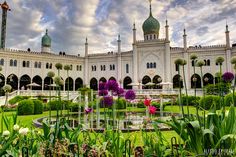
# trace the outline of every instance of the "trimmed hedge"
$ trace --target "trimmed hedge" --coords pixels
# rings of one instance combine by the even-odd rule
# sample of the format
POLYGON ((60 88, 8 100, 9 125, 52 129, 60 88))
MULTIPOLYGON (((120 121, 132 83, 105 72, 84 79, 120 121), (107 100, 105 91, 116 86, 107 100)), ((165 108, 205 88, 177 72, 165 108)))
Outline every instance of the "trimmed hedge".
POLYGON ((51 108, 51 110, 57 110, 57 106, 59 110, 62 109, 63 105, 64 105, 66 110, 67 109, 69 108, 70 101, 62 100, 60 104, 58 100, 51 100, 51 101, 47 103, 46 108, 47 109, 49 110, 49 104, 51 108))
POLYGON ((126 100, 124 98, 120 98, 116 100, 116 104, 114 105, 116 105, 116 109, 126 109, 126 100))
POLYGON ((220 101, 220 97, 215 95, 206 95, 206 96, 201 98, 199 102, 199 106, 207 110, 208 110, 213 107, 214 104, 216 107, 216 109, 220 109, 220 103, 219 105, 220 101), (204 106, 205 104, 205 108, 204 106))
POLYGON ((42 114, 43 112, 43 107, 44 109, 42 101, 38 100, 33 100, 34 106, 34 114, 42 114))
POLYGON ((77 103, 70 103, 69 106, 70 111, 73 112, 78 112, 79 110, 79 104, 81 108, 81 112, 85 111, 84 110, 84 105, 77 103))
POLYGON ((21 101, 29 98, 29 96, 15 96, 15 97, 9 100, 9 104, 15 104, 21 101))
MULTIPOLYGON (((182 96, 182 102, 184 106, 187 106, 187 98, 188 100, 188 105, 190 106, 194 106, 199 104, 200 98, 199 96, 196 96, 196 99, 195 96, 187 96, 189 97, 185 96, 182 96)), ((179 105, 179 98, 178 98, 176 103, 179 105)))
POLYGON ((146 108, 146 106, 145 106, 143 101, 141 100, 137 103, 137 107, 140 108, 146 108))
POLYGON ((228 83, 221 82, 223 83, 218 83, 214 85, 215 84, 209 84, 205 87, 206 91, 206 94, 209 95, 220 95, 222 93, 224 95, 228 94, 230 91, 230 84, 228 83))
POLYGON ((33 115, 34 113, 34 104, 33 100, 29 100, 30 99, 26 100, 23 100, 18 103, 18 109, 17 107, 18 111, 18 115, 33 115))

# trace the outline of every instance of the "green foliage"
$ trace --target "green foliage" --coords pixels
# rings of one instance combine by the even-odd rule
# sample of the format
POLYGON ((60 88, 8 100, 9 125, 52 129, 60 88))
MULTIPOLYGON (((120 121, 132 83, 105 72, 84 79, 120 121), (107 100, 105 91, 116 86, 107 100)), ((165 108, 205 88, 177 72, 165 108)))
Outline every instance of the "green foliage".
POLYGON ((151 105, 157 108, 160 108, 160 102, 154 101, 153 102, 152 100, 151 105))
MULTIPOLYGON (((88 94, 88 99, 91 100, 91 93, 92 89, 85 87, 81 88, 79 88, 79 90, 81 93, 81 98, 84 102, 85 98, 85 94, 88 94)), ((96 95, 96 93, 93 92, 93 98, 95 101, 96 95)))
POLYGON ((51 101, 47 103, 47 107, 45 108, 49 108, 49 104, 51 108, 51 110, 57 110, 57 106, 59 110, 60 108, 61 110, 62 106, 65 106, 65 110, 66 108, 67 110, 70 105, 70 101, 64 100, 61 101, 61 103, 57 100, 51 100, 51 101))
MULTIPOLYGON (((227 94, 224 98, 224 102, 225 106, 231 106, 233 103, 233 94, 231 93, 227 94)), ((234 95, 234 101, 236 105, 236 94, 234 94, 234 95)))
POLYGON ((215 84, 208 84, 205 88, 206 93, 204 94, 209 95, 221 95, 221 93, 224 95, 228 94, 230 91, 230 84, 228 83, 221 82, 223 83, 218 83, 214 85, 215 84))
POLYGON ((34 113, 34 104, 33 100, 27 99, 29 100, 23 100, 18 103, 18 115, 33 115, 34 113))
POLYGON ((17 95, 19 96, 16 96, 13 98, 9 100, 9 104, 15 104, 25 99, 28 99, 30 97, 28 96, 23 96, 17 95))
MULTIPOLYGON (((182 102, 185 107, 187 104, 187 98, 188 100, 188 105, 191 106, 195 106, 199 104, 200 97, 198 96, 194 97, 196 96, 187 96, 189 97, 185 96, 182 96, 182 102)), ((179 100, 177 100, 177 104, 179 105, 179 100)))
POLYGON ((220 101, 220 97, 215 95, 206 95, 206 96, 201 98, 199 104, 200 107, 204 109, 208 110, 213 107, 214 104, 216 107, 216 109, 220 109, 220 103, 219 105, 220 101))
POLYGON ((43 112, 43 105, 42 101, 38 100, 33 100, 34 106, 34 114, 42 114, 43 112))
POLYGON ((116 100, 116 103, 115 106, 116 104, 115 108, 118 109, 126 109, 126 100, 124 98, 120 98, 116 100))
POLYGON ((146 108, 146 106, 145 106, 143 101, 141 99, 139 102, 138 100, 137 107, 140 108, 146 108))
POLYGON ((69 106, 70 111, 73 112, 78 112, 79 110, 79 106, 82 112, 83 110, 84 112, 84 105, 81 103, 82 104, 78 103, 70 103, 69 106))

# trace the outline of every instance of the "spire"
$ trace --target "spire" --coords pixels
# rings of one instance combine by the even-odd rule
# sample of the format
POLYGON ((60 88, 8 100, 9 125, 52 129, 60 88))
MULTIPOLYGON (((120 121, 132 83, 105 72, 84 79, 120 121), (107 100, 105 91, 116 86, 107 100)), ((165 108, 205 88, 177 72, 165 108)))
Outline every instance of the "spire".
POLYGON ((48 29, 46 29, 46 35, 48 35, 48 29))
POLYGON ((120 38, 120 34, 118 34, 118 42, 121 41, 120 38))
POLYGON ((184 31, 183 29, 184 32, 184 35, 186 35, 186 29, 184 27, 184 31))
POLYGON ((135 21, 133 24, 133 30, 137 29, 135 27, 135 21))
POLYGON ((86 36, 86 40, 85 44, 88 44, 88 40, 86 36))
POLYGON ((152 10, 151 1, 153 0, 149 0, 150 6, 150 16, 152 16, 152 10))

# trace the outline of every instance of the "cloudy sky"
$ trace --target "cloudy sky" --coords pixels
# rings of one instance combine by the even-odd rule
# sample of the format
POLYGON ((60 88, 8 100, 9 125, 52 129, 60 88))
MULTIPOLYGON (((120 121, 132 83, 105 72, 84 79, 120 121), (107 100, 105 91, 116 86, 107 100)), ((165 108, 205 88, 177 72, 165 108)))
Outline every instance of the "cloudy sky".
MULTIPOLYGON (((148 0, 7 0, 12 11, 8 13, 7 30, 7 47, 26 50, 29 46, 33 51, 40 51, 41 37, 45 34, 45 29, 49 29, 49 34, 52 39, 52 49, 56 54, 60 51, 64 51, 69 54, 84 54, 84 46, 85 38, 88 37, 89 47, 89 53, 98 53, 112 51, 116 51, 117 39, 118 34, 121 34, 122 46, 122 51, 126 51, 131 50, 132 40, 132 25, 135 20, 137 31, 137 40, 143 40, 142 24, 149 14, 149 4, 148 0)), ((164 38, 164 31, 165 19, 169 18, 171 46, 182 46, 182 39, 183 29, 185 26, 187 32, 189 45, 202 45, 225 44, 225 31, 226 19, 230 30, 231 43, 236 41, 236 0, 152 0, 152 6, 153 16, 158 19, 161 25, 160 34, 160 38, 164 38)))

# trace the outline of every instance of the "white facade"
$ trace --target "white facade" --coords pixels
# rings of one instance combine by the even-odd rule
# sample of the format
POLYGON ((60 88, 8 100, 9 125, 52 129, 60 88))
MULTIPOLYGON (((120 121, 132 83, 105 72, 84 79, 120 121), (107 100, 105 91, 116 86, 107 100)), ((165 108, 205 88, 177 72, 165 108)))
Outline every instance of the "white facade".
MULTIPOLYGON (((118 37, 117 44, 117 52, 113 52, 98 54, 89 54, 89 43, 86 38, 85 49, 85 57, 82 57, 70 55, 56 54, 52 53, 50 47, 42 47, 42 52, 35 52, 6 49, 0 49, 0 63, 3 69, 0 78, 0 87, 7 83, 12 85, 15 90, 20 89, 25 89, 27 84, 34 82, 39 84, 44 88, 34 88, 42 90, 47 89, 48 82, 47 73, 50 71, 54 71, 57 75, 57 71, 54 64, 58 63, 67 64, 72 66, 72 70, 69 71, 70 83, 70 90, 76 90, 83 85, 88 86, 97 90, 99 81, 115 79, 125 88, 131 88, 131 86, 126 86, 131 82, 135 84, 151 82, 157 83, 164 82, 172 82, 176 88, 176 75, 178 74, 174 63, 177 58, 184 58, 187 62, 185 75, 187 80, 187 87, 191 89, 191 81, 193 74, 192 62, 189 57, 193 53, 197 54, 198 58, 197 60, 205 60, 206 64, 203 68, 204 79, 208 81, 204 83, 214 83, 215 73, 219 72, 219 66, 215 64, 215 59, 219 56, 225 57, 225 61, 222 66, 223 72, 228 71, 232 71, 233 68, 230 62, 231 57, 236 55, 236 47, 231 47, 228 26, 226 26, 226 33, 225 31, 226 43, 223 45, 201 46, 187 46, 187 36, 185 30, 183 32, 183 47, 171 47, 171 42, 169 38, 169 27, 166 20, 165 32, 166 31, 164 39, 160 39, 154 34, 144 34, 144 40, 136 40, 136 29, 134 24, 133 31, 133 50, 121 52, 122 41, 120 41, 120 37, 118 37)), ((60 73, 63 80, 67 80, 67 73, 63 68, 60 73)), ((196 67, 196 74, 200 75, 200 69, 196 67)), ((65 84, 63 89, 68 88, 65 84)), ((157 86, 154 88, 161 88, 161 86, 157 86)))

